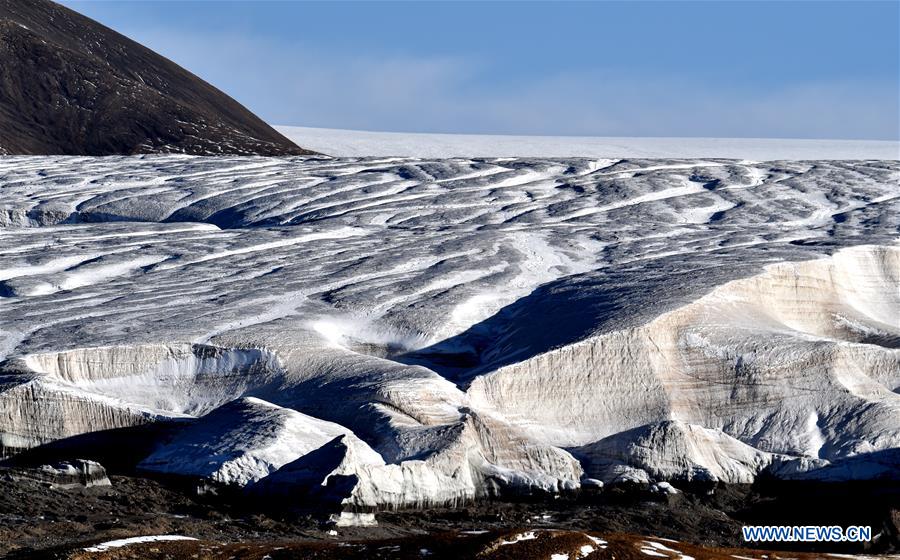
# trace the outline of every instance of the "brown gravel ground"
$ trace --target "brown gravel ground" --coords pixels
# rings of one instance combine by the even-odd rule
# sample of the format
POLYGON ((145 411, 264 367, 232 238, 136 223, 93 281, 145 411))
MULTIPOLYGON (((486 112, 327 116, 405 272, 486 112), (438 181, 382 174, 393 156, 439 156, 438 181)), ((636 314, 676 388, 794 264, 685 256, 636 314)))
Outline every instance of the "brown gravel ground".
POLYGON ((827 558, 826 552, 881 554, 897 553, 900 522, 897 486, 885 483, 847 488, 803 488, 774 494, 755 487, 721 487, 712 492, 687 490, 678 496, 660 497, 641 490, 608 490, 599 495, 525 503, 485 502, 458 509, 379 513, 377 528, 336 528, 338 535, 330 535, 322 513, 295 507, 265 508, 220 497, 198 496, 183 485, 135 476, 111 476, 112 486, 63 490, 16 475, 17 471, 0 468, 0 556, 14 560, 88 558, 208 559, 319 558, 539 558, 549 560, 552 554, 567 554, 573 560, 581 547, 591 543, 584 534, 596 535, 610 542, 607 549, 596 549, 590 558, 662 558, 641 553, 638 534, 680 540, 680 551, 696 560, 726 558, 733 554, 754 558, 827 558), (741 549, 740 528, 743 524, 849 524, 871 524, 879 539, 867 547, 829 545, 805 546, 806 554, 760 553, 741 549), (200 540, 135 545, 90 555, 82 550, 93 544, 134 536, 171 534, 189 536, 200 540), (495 541, 525 530, 538 530, 538 538, 513 545, 498 546, 495 541))
POLYGON ((175 560, 186 559, 209 560, 328 560, 351 559, 443 560, 456 559, 491 560, 549 560, 555 555, 567 555, 569 559, 600 560, 657 560, 661 559, 732 560, 737 558, 767 560, 818 560, 838 557, 825 554, 767 551, 747 549, 704 547, 669 540, 625 534, 594 534, 570 531, 537 530, 533 539, 514 541, 524 531, 518 530, 473 535, 451 532, 423 536, 361 542, 250 543, 230 544, 207 541, 187 541, 148 543, 113 549, 103 552, 87 552, 80 548, 48 552, 41 558, 75 560, 175 560), (600 541, 590 540, 589 534, 600 541))

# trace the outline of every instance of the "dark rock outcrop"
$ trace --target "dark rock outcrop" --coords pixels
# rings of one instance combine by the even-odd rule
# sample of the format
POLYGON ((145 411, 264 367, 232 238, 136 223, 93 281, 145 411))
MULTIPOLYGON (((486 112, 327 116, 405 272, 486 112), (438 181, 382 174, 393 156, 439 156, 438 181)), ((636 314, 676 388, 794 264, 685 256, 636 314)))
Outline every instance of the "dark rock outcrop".
POLYGON ((229 96, 160 55, 80 14, 47 0, 0 0, 0 154, 48 154, 103 155, 159 153, 263 155, 300 155, 312 153, 293 144, 229 96))

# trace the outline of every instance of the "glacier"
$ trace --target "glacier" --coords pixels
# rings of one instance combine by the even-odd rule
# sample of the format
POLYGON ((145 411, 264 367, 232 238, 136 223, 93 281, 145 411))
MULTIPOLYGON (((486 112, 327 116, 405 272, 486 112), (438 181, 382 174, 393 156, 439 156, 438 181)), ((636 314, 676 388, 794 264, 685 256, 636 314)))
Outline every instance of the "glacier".
POLYGON ((299 146, 310 146, 321 153, 344 157, 394 156, 431 158, 516 157, 557 158, 577 157, 654 158, 670 159, 713 158, 768 160, 900 160, 900 142, 892 140, 870 140, 770 138, 645 137, 551 136, 532 135, 388 132, 277 125, 272 125, 276 130, 299 146))
POLYGON ((704 481, 742 483, 761 477, 826 480, 895 476, 900 432, 900 163, 886 160, 757 161, 722 159, 331 157, 195 157, 173 156, 92 157, 0 157, 0 450, 6 455, 87 433, 166 421, 180 428, 139 465, 148 471, 205 479, 257 493, 330 500, 344 519, 364 518, 377 510, 463 504, 480 498, 575 493, 583 483, 704 481))

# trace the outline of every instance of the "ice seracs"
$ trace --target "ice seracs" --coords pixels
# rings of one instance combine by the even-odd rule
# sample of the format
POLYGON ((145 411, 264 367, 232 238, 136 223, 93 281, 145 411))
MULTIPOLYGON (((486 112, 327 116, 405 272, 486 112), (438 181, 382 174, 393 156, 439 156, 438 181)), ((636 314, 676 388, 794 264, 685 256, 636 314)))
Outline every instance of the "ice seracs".
POLYGON ((105 468, 96 461, 78 459, 52 464, 46 464, 35 470, 27 470, 18 472, 17 474, 37 479, 47 484, 52 488, 59 489, 84 488, 111 486, 111 482, 107 475, 105 468))
MULTIPOLYGON (((584 339, 496 369, 475 379, 468 392, 475 405, 492 409, 515 424, 521 424, 531 436, 554 445, 579 446, 637 427, 668 419, 714 428, 766 452, 831 459, 898 446, 896 389, 900 384, 900 351, 893 347, 900 307, 898 247, 859 246, 839 251, 832 257, 796 263, 774 263, 759 274, 723 284, 697 300, 661 314, 644 324, 640 321, 594 332, 584 339), (846 328, 846 317, 851 318, 857 328, 846 328), (591 388, 573 399, 580 386, 591 388)), ((600 289, 579 297, 579 315, 587 316, 623 303, 603 297, 600 289)), ((582 290, 608 279, 601 277, 582 283, 582 290)), ((520 337, 533 334, 522 330, 514 334, 520 337)))
MULTIPOLYGON (((283 408, 253 397, 244 397, 228 403, 204 416, 179 434, 171 441, 143 460, 139 467, 148 470, 206 478, 222 484, 245 485, 265 477, 285 465, 320 447, 335 437, 344 436, 356 440, 350 431, 336 424, 321 421, 290 409, 283 408)), ((380 457, 372 452, 371 461, 381 462, 380 457)), ((356 445, 366 445, 357 441, 356 445)))
POLYGON ((587 475, 610 481, 627 479, 635 481, 666 480, 714 482, 749 483, 772 462, 772 456, 745 444, 719 431, 670 420, 621 432, 585 446, 574 453, 582 459, 587 475))
POLYGON ((378 509, 453 505, 492 496, 555 495, 626 481, 653 484, 684 481, 748 482, 760 477, 835 479, 892 477, 900 444, 900 187, 900 169, 895 161, 788 161, 465 158, 168 158, 0 158, 0 419, 0 441, 6 454, 89 432, 164 422, 176 432, 144 460, 141 468, 230 484, 249 494, 328 502, 341 523, 364 523, 378 509))

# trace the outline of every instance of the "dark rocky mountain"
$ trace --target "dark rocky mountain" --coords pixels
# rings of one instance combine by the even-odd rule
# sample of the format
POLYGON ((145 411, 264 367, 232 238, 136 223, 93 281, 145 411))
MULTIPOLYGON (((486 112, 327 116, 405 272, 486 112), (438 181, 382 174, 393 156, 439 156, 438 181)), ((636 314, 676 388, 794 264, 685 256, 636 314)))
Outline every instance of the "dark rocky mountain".
POLYGON ((229 96, 174 63, 109 28, 49 0, 0 0, 0 154, 53 154, 98 155, 160 153, 265 155, 300 155, 312 153, 293 144, 229 96))

